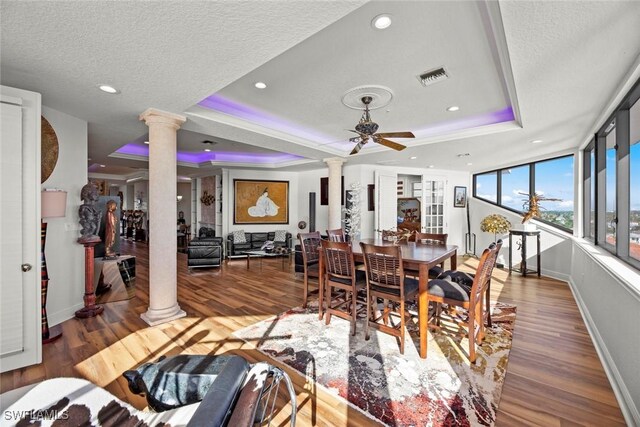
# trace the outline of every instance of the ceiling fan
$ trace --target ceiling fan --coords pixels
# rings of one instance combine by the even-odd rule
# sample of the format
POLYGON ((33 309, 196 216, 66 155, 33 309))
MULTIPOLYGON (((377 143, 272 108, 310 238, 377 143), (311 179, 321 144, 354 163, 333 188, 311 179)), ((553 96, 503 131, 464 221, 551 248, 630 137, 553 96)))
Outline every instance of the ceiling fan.
POLYGON ((404 132, 376 133, 379 125, 371 120, 369 110, 369 105, 373 99, 371 96, 365 96, 361 98, 361 100, 365 106, 364 112, 358 124, 356 125, 355 130, 348 130, 358 134, 358 136, 350 138, 349 141, 357 143, 350 155, 358 153, 363 146, 371 139, 374 142, 396 150, 400 151, 406 148, 404 145, 391 141, 385 138, 415 138, 414 134, 408 131, 404 132))

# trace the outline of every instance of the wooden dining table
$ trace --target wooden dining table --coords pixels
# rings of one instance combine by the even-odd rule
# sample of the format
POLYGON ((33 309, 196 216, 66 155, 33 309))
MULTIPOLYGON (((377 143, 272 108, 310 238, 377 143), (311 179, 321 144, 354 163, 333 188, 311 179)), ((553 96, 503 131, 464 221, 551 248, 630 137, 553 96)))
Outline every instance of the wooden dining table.
MULTIPOLYGON (((426 358, 427 352, 428 308, 428 275, 429 269, 450 259, 450 266, 451 270, 457 269, 457 245, 436 245, 411 242, 400 244, 404 270, 418 271, 419 287, 418 304, 419 316, 420 358, 426 358)), ((396 243, 380 239, 363 239, 350 242, 355 262, 364 262, 364 258, 359 242, 381 246, 390 246, 396 243)), ((324 264, 322 255, 319 261, 319 284, 323 283, 324 264)), ((320 286, 319 297, 319 304, 322 317, 323 303, 323 290, 324 286, 320 286)))

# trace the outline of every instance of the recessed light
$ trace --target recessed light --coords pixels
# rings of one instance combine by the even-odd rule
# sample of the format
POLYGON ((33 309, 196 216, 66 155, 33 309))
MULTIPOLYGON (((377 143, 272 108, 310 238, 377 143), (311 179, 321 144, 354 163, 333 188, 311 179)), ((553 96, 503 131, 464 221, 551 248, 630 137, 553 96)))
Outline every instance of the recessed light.
POLYGON ((434 168, 434 165, 429 165, 428 168, 434 168))
POLYGON ((205 148, 204 151, 206 152, 210 152, 211 150, 212 149, 205 148))
POLYGON ((391 19, 390 15, 386 14, 380 14, 382 15, 377 15, 372 21, 372 25, 375 29, 379 29, 380 30, 388 28, 391 24, 391 19))
POLYGON ((446 110, 450 112, 454 112, 459 110, 460 109, 459 106, 451 106, 446 109, 446 110))
POLYGON ((112 86, 104 84, 100 84, 99 86, 98 84, 98 88, 104 92, 111 94, 116 94, 120 93, 120 91, 112 86))
POLYGON ((98 165, 102 168, 105 168, 107 166, 103 164, 98 165))
POLYGON ((471 166, 472 164, 473 163, 469 162, 468 161, 467 166, 471 166))
POLYGON ((263 82, 259 81, 260 82, 256 82, 254 86, 259 89, 264 89, 268 86, 263 82))
POLYGON ((535 144, 543 142, 542 140, 538 139, 530 141, 530 143, 535 144))
POLYGON ((461 158, 470 156, 470 153, 459 153, 461 154, 457 154, 457 157, 461 158))
POLYGON ((414 156, 410 157, 411 160, 413 160, 417 159, 417 156, 414 156))
POLYGON ((144 145, 145 144, 149 145, 151 143, 148 141, 144 141, 144 145))

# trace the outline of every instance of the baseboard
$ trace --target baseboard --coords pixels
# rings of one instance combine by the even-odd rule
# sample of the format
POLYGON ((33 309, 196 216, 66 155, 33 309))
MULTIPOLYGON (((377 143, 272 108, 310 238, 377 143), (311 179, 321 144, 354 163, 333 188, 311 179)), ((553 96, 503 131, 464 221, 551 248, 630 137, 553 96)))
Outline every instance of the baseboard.
POLYGON ((543 276, 549 277, 555 279, 566 282, 569 282, 571 278, 570 274, 554 271, 552 270, 542 269, 541 274, 543 276))
POLYGON ((622 378, 591 316, 578 291, 575 283, 571 277, 568 278, 569 285, 582 317, 598 355, 603 365, 606 374, 608 378, 626 422, 630 426, 640 426, 640 414, 622 378))
POLYGON ((49 326, 54 326, 59 324, 65 321, 75 317, 75 312, 80 309, 84 307, 84 303, 80 303, 75 305, 53 313, 48 312, 48 318, 49 326))

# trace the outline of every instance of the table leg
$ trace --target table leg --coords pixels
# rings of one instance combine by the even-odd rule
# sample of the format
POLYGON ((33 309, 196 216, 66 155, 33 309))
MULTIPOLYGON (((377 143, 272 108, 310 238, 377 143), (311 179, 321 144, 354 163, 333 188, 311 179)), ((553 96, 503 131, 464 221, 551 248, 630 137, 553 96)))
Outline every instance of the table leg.
POLYGON ((510 275, 512 271, 512 235, 510 232, 509 237, 509 257, 508 274, 510 275))
POLYGON ((321 250, 319 258, 318 269, 318 281, 319 291, 318 289, 319 295, 318 300, 319 320, 322 320, 324 312, 324 300, 323 302, 324 294, 324 257, 321 250))
POLYGON ((246 266, 248 270, 250 267, 250 256, 248 253, 247 255, 246 266))
POLYGON ((537 269, 538 277, 541 277, 541 256, 540 237, 540 233, 538 233, 537 236, 537 269))
POLYGON ((427 353, 428 311, 428 266, 421 263, 419 269, 419 306, 418 304, 419 317, 420 353, 420 357, 424 359, 427 357, 427 353))
POLYGON ((456 269, 457 271, 457 249, 453 254, 450 260, 451 270, 455 271, 456 269))
POLYGON ((521 263, 522 267, 522 272, 523 276, 527 276, 527 258, 526 243, 527 245, 526 234, 521 237, 522 242, 522 246, 521 253, 522 259, 521 263))

